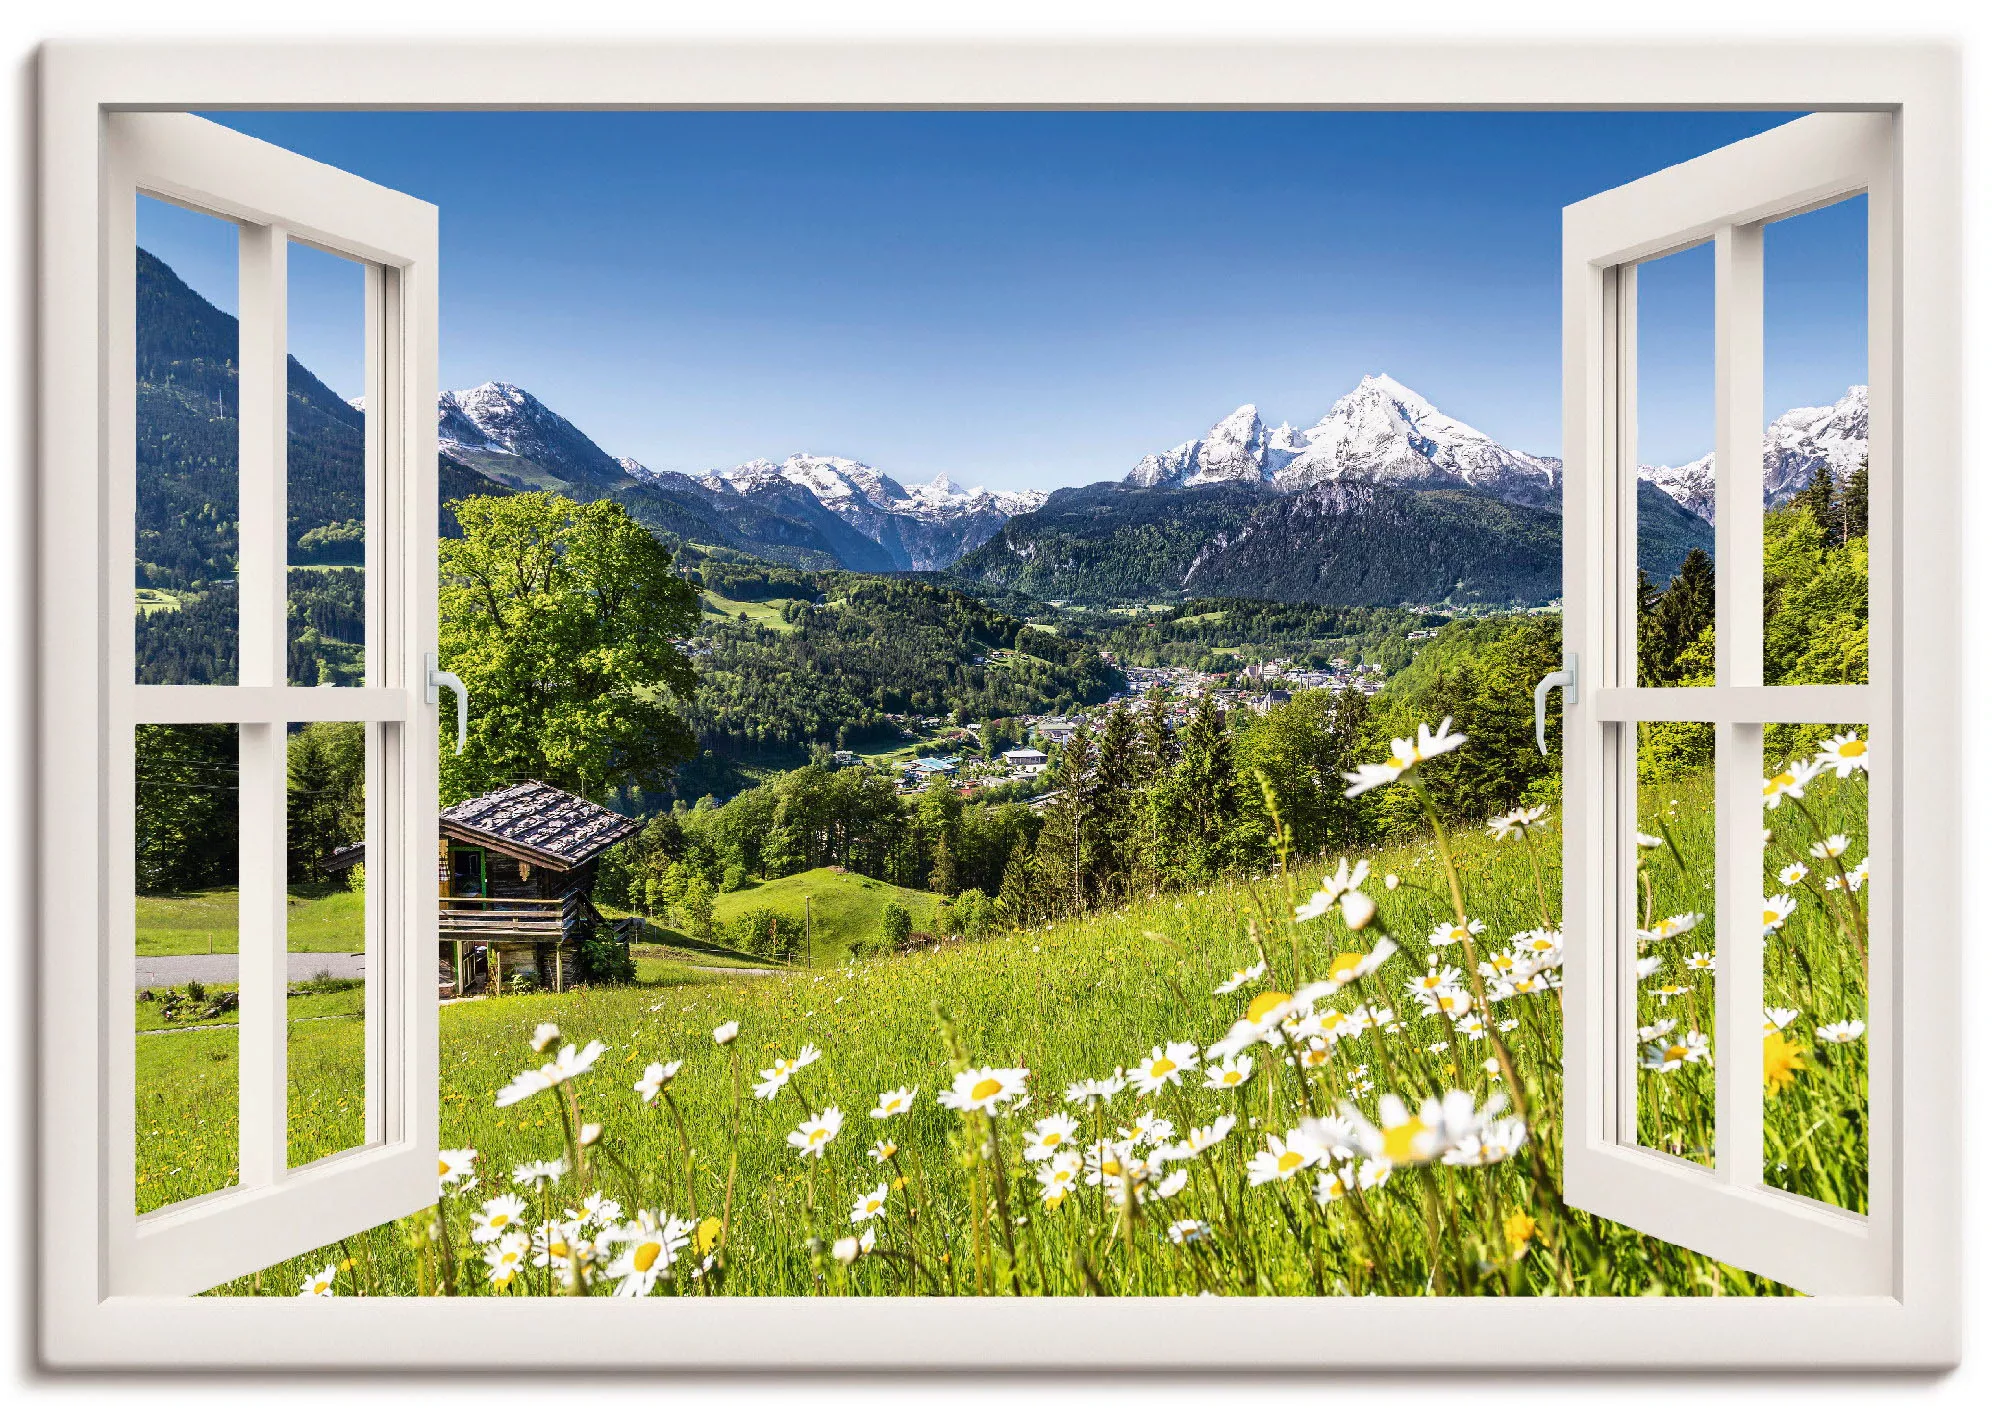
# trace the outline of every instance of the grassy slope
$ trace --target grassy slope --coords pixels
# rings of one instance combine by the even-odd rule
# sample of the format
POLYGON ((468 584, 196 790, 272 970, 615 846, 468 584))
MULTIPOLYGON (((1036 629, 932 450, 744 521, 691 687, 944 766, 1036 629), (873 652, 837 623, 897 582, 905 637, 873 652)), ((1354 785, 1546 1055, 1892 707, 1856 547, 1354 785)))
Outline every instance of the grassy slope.
POLYGON ((789 632, 794 629, 783 617, 783 610, 791 599, 775 598, 764 601, 741 601, 725 597, 713 591, 703 591, 702 596, 702 610, 704 618, 725 618, 733 622, 740 616, 746 618, 748 624, 763 626, 781 632, 789 632))
POLYGON ((851 952, 855 945, 880 933, 882 910, 890 900, 898 900, 910 911, 915 929, 924 930, 931 924, 940 903, 939 896, 851 873, 822 868, 766 882, 716 899, 716 920, 723 924, 752 909, 765 908, 784 915, 804 917, 806 897, 811 896, 812 934, 815 964, 851 952))
MULTIPOLYGON (((555 1020, 569 1041, 603 1040, 610 1050, 578 1084, 587 1118, 605 1122, 607 1146, 638 1180, 611 1184, 618 1197, 703 1214, 716 1212, 729 1162, 731 1065, 708 1031, 727 1017, 743 1023, 736 1055, 748 1075, 810 1040, 825 1053, 778 1102, 744 1107, 735 1210, 733 1291, 796 1294, 815 1288, 803 1239, 847 1234, 846 1204, 886 1173, 866 1156, 869 1143, 889 1132, 940 1215, 926 1237, 962 1239, 966 1208, 952 1145, 957 1123, 933 1098, 950 1079, 933 1003, 976 1063, 1029 1067, 1032 1104, 1008 1117, 1008 1141, 1032 1119, 1059 1109, 1066 1082, 1135 1064, 1157 1041, 1213 1041, 1243 1008, 1246 994, 1210 995, 1220 977, 1255 957, 1246 918, 1261 911, 1276 982, 1321 970, 1336 929, 1281 920, 1311 876, 1154 899, 1041 931, 819 972, 741 979, 662 966, 648 987, 488 1000, 442 1009, 442 1141, 477 1149, 486 1192, 497 1191, 515 1163, 557 1154, 561 1131, 546 1098, 499 1112, 492 1093, 534 1059, 525 1042, 537 1022, 555 1020), (694 1194, 684 1193, 672 1119, 637 1106, 629 1085, 645 1061, 685 1060, 673 1090, 694 1146, 694 1194), (783 1138, 805 1107, 839 1106, 848 1124, 807 1180, 783 1138), (878 1092, 906 1083, 920 1092, 914 1113, 885 1126, 866 1116, 878 1092)), ((1811 1025, 1848 1016, 1857 996, 1834 936, 1803 898, 1777 946, 1768 997, 1805 1010, 1792 1028, 1808 1065, 1768 1105, 1767 1142, 1783 1164, 1772 1176, 1848 1203, 1838 1167, 1866 1160, 1841 1132, 1844 1114, 1865 1100, 1864 1046, 1836 1048, 1813 1039, 1811 1025), (1790 955, 1807 956, 1819 987, 1805 992, 1790 955), (1821 1144, 1804 1160, 1797 1143, 1813 1130, 1821 1144)), ((1585 1291, 1599 1293, 1770 1291, 1770 1286, 1627 1231, 1595 1224, 1599 1245, 1584 1256, 1585 1291)), ((196 1071, 140 1065, 158 1136, 141 1155, 211 1175, 233 1106, 205 1091, 196 1048, 209 1034, 176 1037, 196 1071)), ((1650 791, 1640 824, 1673 833, 1685 870, 1656 850, 1647 862, 1659 913, 1712 909, 1710 810, 1699 784, 1650 791)), ((1185 1127, 1235 1107, 1247 1125, 1231 1138, 1223 1168, 1236 1171, 1264 1132, 1289 1124, 1290 1076, 1264 1059, 1256 1082, 1235 1099, 1191 1085, 1150 1098, 1121 1094, 1110 1110, 1118 1123, 1153 1108, 1185 1127)), ((1454 840, 1472 906, 1493 940, 1541 922, 1527 849, 1472 834, 1454 840)), ((1422 1182, 1402 1174, 1372 1199, 1388 1258, 1355 1289, 1417 1294, 1426 1286, 1422 1182)), ((1556 994, 1510 1000, 1503 1014, 1521 1021, 1510 1037, 1543 1141, 1555 1142, 1560 1052, 1556 994)), ((1376 855, 1377 874, 1396 870, 1404 884, 1381 899, 1384 920, 1421 955, 1429 928, 1445 914, 1440 866, 1427 845, 1376 855)), ((1298 1186, 1241 1195, 1269 1291, 1311 1291, 1311 1275, 1284 1220, 1308 1204, 1298 1186)), ((1170 1249, 1155 1222, 1125 1260, 1093 1232, 1087 1245, 1116 1292, 1194 1291, 1187 1254, 1170 1249)), ((1483 1218, 1532 1205, 1524 1158, 1478 1172, 1440 1171, 1440 1182, 1476 1237, 1483 1218)), ((1690 980, 1686 994, 1640 1001, 1709 1031, 1713 981, 1684 962, 1713 943, 1707 924, 1652 949, 1664 962, 1655 985, 1690 980)), ((1710 1068, 1640 1076, 1692 1156, 1713 1120, 1710 1068)), ((1046 1255, 1050 1290, 1078 1291, 1065 1269, 1078 1230, 1104 1228, 1089 1190, 1054 1216, 1035 1211, 1022 1238, 1046 1255)), ((1408 1033, 1389 1037, 1405 1073, 1389 1089, 1420 1090, 1406 1068, 1442 1030, 1400 996, 1409 966, 1398 956, 1370 981, 1369 1000, 1395 1003, 1408 1033)), ((1337 1081, 1380 1079, 1384 1050, 1341 1044, 1337 1081)), ((1520 1266, 1524 1290, 1559 1289, 1546 1249, 1537 1242, 1520 1266)), ((393 1279, 409 1276, 400 1231, 380 1230, 369 1243, 393 1279)), ((305 1066, 335 1056, 325 1022, 296 1028, 305 1066)), ((879 1258, 856 1270, 854 1290, 893 1290, 896 1264, 879 1258)), ((273 1269, 261 1288, 288 1292, 325 1254, 273 1269)), ((1853 796, 1824 806, 1831 823, 1853 827, 1853 796)), ((1798 840, 1782 812, 1770 867, 1798 840)), ((1178 1197, 1215 1216, 1196 1187, 1178 1197)), ((1555 866, 1552 829, 1541 851, 1555 866)), ((1372 1113, 1380 1089, 1359 1097, 1372 1113)))
MULTIPOLYGON (((237 892, 233 887, 210 889, 186 894, 138 897, 136 910, 136 949, 140 956, 237 952, 237 892)), ((359 890, 326 892, 293 888, 288 905, 288 947, 292 952, 353 953, 362 950, 364 894, 359 890)))

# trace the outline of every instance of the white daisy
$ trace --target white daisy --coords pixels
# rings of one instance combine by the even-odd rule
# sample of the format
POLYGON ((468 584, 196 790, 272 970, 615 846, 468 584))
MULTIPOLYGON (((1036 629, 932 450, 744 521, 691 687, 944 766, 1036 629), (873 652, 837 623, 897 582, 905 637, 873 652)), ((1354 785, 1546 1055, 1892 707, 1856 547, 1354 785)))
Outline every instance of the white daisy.
POLYGON ((552 1160, 525 1163, 515 1166, 512 1175, 513 1183, 533 1188, 545 1183, 552 1184, 563 1176, 568 1169, 566 1157, 559 1157, 552 1160))
POLYGON ((1814 1032, 1823 1040, 1838 1044, 1852 1043, 1860 1038, 1865 1031, 1866 1023, 1858 1019, 1850 1019, 1816 1027, 1814 1032))
POLYGON ((1025 1094, 1028 1069, 1009 1069, 982 1067, 960 1072, 954 1077, 952 1089, 938 1094, 939 1103, 949 1108, 964 1111, 981 1110, 991 1114, 1001 1102, 1008 1101, 1025 1094))
POLYGON ((335 1295, 334 1287, 337 1270, 335 1264, 328 1264, 318 1272, 309 1276, 301 1283, 300 1297, 331 1297, 335 1295))
POLYGON ((668 1063, 649 1063, 645 1068, 639 1081, 635 1083, 633 1088, 644 1104, 652 1104, 681 1068, 682 1064, 679 1060, 668 1063))
POLYGON ((1778 874, 1778 878, 1782 884, 1788 887, 1794 885, 1808 877, 1810 872, 1807 866, 1799 862, 1792 862, 1783 867, 1778 874))
POLYGON ((1262 977, 1267 966, 1261 960, 1245 968, 1234 971, 1229 978, 1212 990, 1215 995, 1225 995, 1234 991, 1247 983, 1262 977))
POLYGON ((1856 769, 1869 771, 1868 741, 1858 735, 1856 730, 1823 740, 1814 762, 1821 767, 1833 769, 1837 777, 1844 780, 1856 769))
POLYGON ((602 1042, 594 1040, 580 1051, 573 1044, 565 1045, 553 1060, 536 1069, 519 1074, 496 1095, 495 1108, 505 1108, 578 1077, 587 1072, 607 1049, 602 1042))
POLYGON ((786 1136, 787 1143, 798 1149, 800 1158, 823 1158, 828 1144, 836 1137, 843 1125, 843 1116, 837 1108, 830 1107, 799 1124, 797 1128, 786 1136))
POLYGON ((441 1149, 439 1153, 438 1178, 440 1192, 470 1179, 473 1175, 477 1151, 470 1149, 441 1149))
POLYGON ((857 1197, 850 1214, 850 1222, 858 1224, 866 1223, 885 1214, 889 1196, 888 1184, 880 1183, 873 1190, 865 1191, 857 1197))
POLYGON ((1049 1159, 1062 1147, 1074 1140, 1078 1127, 1077 1121, 1067 1114, 1058 1112, 1042 1118, 1026 1133, 1023 1157, 1032 1163, 1049 1159))
POLYGON ((670 1216, 663 1218, 642 1211, 635 1221, 611 1233, 606 1242, 621 1250, 606 1268, 606 1275, 619 1279, 613 1294, 624 1298, 649 1295, 659 1279, 673 1263, 679 1251, 687 1246, 696 1226, 692 1221, 670 1216))
POLYGON ((1710 1061, 1710 1055, 1707 1036, 1691 1028, 1679 1038, 1666 1038, 1648 1045, 1643 1052, 1640 1063, 1643 1068, 1664 1073, 1677 1070, 1684 1066, 1710 1061))
POLYGON ((1762 914, 1762 934, 1767 937, 1779 929, 1796 908, 1796 902, 1790 896, 1780 893, 1765 898, 1762 914))
POLYGON ((1204 1085, 1207 1089, 1222 1090, 1232 1089, 1247 1082, 1254 1073, 1255 1060, 1253 1055, 1245 1053, 1207 1068, 1204 1085))
POLYGON ((506 1193, 487 1200, 473 1221, 471 1236, 475 1244, 494 1241, 519 1224, 527 1210, 527 1204, 517 1195, 506 1193))
POLYGON ((803 1045, 797 1058, 778 1058, 771 1067, 760 1072, 760 1081, 753 1086, 753 1094, 759 1099, 774 1100, 795 1074, 818 1059, 822 1052, 813 1044, 809 1042, 803 1045))
POLYGON ((906 1113, 912 1108, 917 1094, 915 1088, 897 1088, 880 1094, 876 1105, 870 1112, 871 1117, 880 1120, 906 1113))
POLYGON ((1486 928, 1484 922, 1477 919, 1469 919, 1463 926, 1449 922, 1444 922, 1435 927, 1429 936, 1429 943, 1433 948, 1449 944, 1461 944, 1484 932, 1486 928))
POLYGON ((1299 1129, 1292 1129, 1283 1138, 1273 1135, 1266 1136, 1266 1148, 1252 1155, 1246 1165, 1249 1184, 1256 1186, 1280 1180, 1287 1181, 1305 1170, 1327 1163, 1331 1152, 1324 1143, 1299 1129))
POLYGON ((1130 1072, 1130 1082, 1140 1094, 1154 1095, 1166 1084, 1179 1085, 1184 1072, 1198 1063, 1198 1053, 1194 1044, 1182 1042, 1156 1046, 1150 1055, 1141 1059, 1130 1072))

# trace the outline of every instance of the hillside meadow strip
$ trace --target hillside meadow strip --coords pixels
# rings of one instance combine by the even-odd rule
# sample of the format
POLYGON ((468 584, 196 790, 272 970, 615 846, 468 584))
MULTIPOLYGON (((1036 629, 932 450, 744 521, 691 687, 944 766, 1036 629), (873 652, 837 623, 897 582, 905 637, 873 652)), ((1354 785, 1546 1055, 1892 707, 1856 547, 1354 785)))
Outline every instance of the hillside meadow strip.
MULTIPOLYGON (((1782 1294, 1783 1288, 1566 1208, 1561 1201, 1559 876, 1552 814, 1531 808, 1353 862, 1210 886, 979 943, 761 978, 667 968, 645 987, 497 998, 443 1008, 441 1192, 436 1208, 217 1290, 228 1294, 886 1294, 1109 1295, 1782 1294)), ((1849 731, 1776 769, 1769 866, 1791 906, 1772 903, 1766 1145, 1772 1183, 1830 1203, 1859 1208, 1866 1165, 1864 1036, 1866 739, 1849 731)), ((1702 1161, 1712 1130, 1712 815, 1705 778, 1648 787, 1635 846, 1647 901, 1641 950, 1660 1011, 1636 1048, 1647 1145, 1702 1161)), ((213 1033, 153 1034, 140 1085, 155 1114, 142 1158, 227 1180, 231 1136, 213 1033)), ((1457 746, 1447 721, 1354 775, 1354 785, 1421 788, 1424 762, 1457 746)), ((295 1022, 294 1097, 342 1052, 349 1022, 295 1022)), ((320 1103, 293 1124, 295 1160, 349 1141, 348 1115, 320 1103)), ((163 1177, 141 1187, 150 1207, 180 1195, 163 1177)))

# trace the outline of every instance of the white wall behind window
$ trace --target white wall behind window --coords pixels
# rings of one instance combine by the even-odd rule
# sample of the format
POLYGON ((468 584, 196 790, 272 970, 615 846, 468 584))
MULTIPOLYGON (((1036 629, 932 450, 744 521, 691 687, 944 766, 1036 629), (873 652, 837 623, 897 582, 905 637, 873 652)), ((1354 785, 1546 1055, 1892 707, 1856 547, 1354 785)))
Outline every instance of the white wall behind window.
MULTIPOLYGON (((344 0, 340 5, 270 5, 267 0, 67 0, 0 7, 0 53, 10 62, 0 183, 11 205, 0 231, 6 335, 0 339, 0 422, 8 469, 0 475, 0 993, 12 1158, 0 1160, 0 1203, 13 1236, 0 1241, 0 1322, 8 1333, 7 1389, 79 1403, 351 1402, 365 1395, 371 1404, 524 1402, 563 1406, 675 1394, 677 1403, 928 1404, 941 1400, 1014 1404, 1101 1403, 1105 1392, 1155 1403, 1243 1404, 1265 1396, 1372 1392, 1313 1380, 1283 1388, 1242 1383, 1002 1381, 979 1385, 921 1382, 668 1386, 638 1379, 562 1387, 550 1382, 369 1383, 39 1379, 31 1365, 27 1159, 32 1047, 31 894, 33 503, 26 467, 32 463, 33 163, 32 48, 45 37, 381 36, 499 38, 656 36, 1178 38, 1207 43, 1248 36, 1577 38, 1959 36, 1966 48, 1968 254, 2000 249, 2000 200, 1992 175, 1999 147, 2000 7, 1942 0, 1752 0, 1679 0, 1672 6, 1619 6, 1596 0, 1429 0, 1421 6, 1335 5, 1298 0, 1022 0, 943 7, 932 0, 733 0, 728 4, 520 0, 344 0)), ((1990 1190, 2000 1147, 1986 1043, 1992 1020, 1967 1023, 1971 1061, 1966 1156, 1980 1176, 1967 1180, 1966 1366, 1947 1381, 1726 1382, 1517 1380, 1477 1386, 1463 1379, 1396 1388, 1398 1405, 1594 1403, 1615 1392, 1625 1404, 1696 1404, 1708 1409, 1748 1399, 1810 1406, 1906 1399, 1972 1405, 2000 1400, 2000 1353, 1990 1329, 2000 1322, 2000 1245, 1990 1190)), ((1989 533, 2000 517, 2000 471, 1980 419, 2000 378, 1992 331, 2000 319, 1991 256, 1967 269, 1966 523, 1989 533)), ((1969 737, 1962 756, 1941 745, 1918 751, 1965 772, 1972 809, 1965 838, 1968 860, 2000 855, 2000 732, 1969 737)), ((2000 590, 1998 580, 1968 583, 1966 677, 1971 728, 2000 703, 2000 616, 1981 606, 2000 590)), ((1999 900, 1970 890, 1963 911, 1980 929, 1966 943, 1968 994, 2000 992, 2000 948, 1986 931, 1999 900)), ((1440 1362, 1476 1371, 1480 1346, 1439 1346, 1440 1362)), ((1992 867, 1971 863, 1964 871, 1973 888, 1992 867)), ((1991 556, 1967 553, 1974 570, 1991 556)))

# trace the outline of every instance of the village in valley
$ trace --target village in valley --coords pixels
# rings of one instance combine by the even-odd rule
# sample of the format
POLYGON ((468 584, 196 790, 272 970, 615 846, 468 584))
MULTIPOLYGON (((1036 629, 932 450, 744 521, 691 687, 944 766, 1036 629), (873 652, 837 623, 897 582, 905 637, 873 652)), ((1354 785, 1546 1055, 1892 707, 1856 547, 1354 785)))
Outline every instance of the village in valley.
MULTIPOLYGON (((962 796, 1035 780, 1048 767, 1052 754, 1079 735, 1099 728, 1110 711, 1139 711, 1156 691, 1165 695, 1168 721, 1176 730, 1183 726, 1205 692, 1224 714, 1239 709, 1261 716, 1307 689, 1338 692, 1351 688, 1370 698, 1387 683, 1381 664, 1352 662, 1336 656, 1321 667, 1295 663, 1287 658, 1249 664, 1236 674, 1211 674, 1187 667, 1119 665, 1111 652, 1104 651, 1104 662, 1120 669, 1128 685, 1100 705, 1084 706, 1070 712, 1027 715, 1018 720, 1024 742, 995 752, 987 747, 982 723, 954 724, 948 718, 907 716, 894 720, 902 729, 909 755, 886 762, 896 773, 899 794, 919 794, 941 777, 954 779, 962 796)), ((832 753, 829 765, 836 768, 863 766, 875 761, 852 749, 832 753)), ((1410 633, 1412 640, 1434 637, 1434 630, 1410 633)), ((1044 800, 1038 796, 1028 799, 1031 805, 1044 800)))

